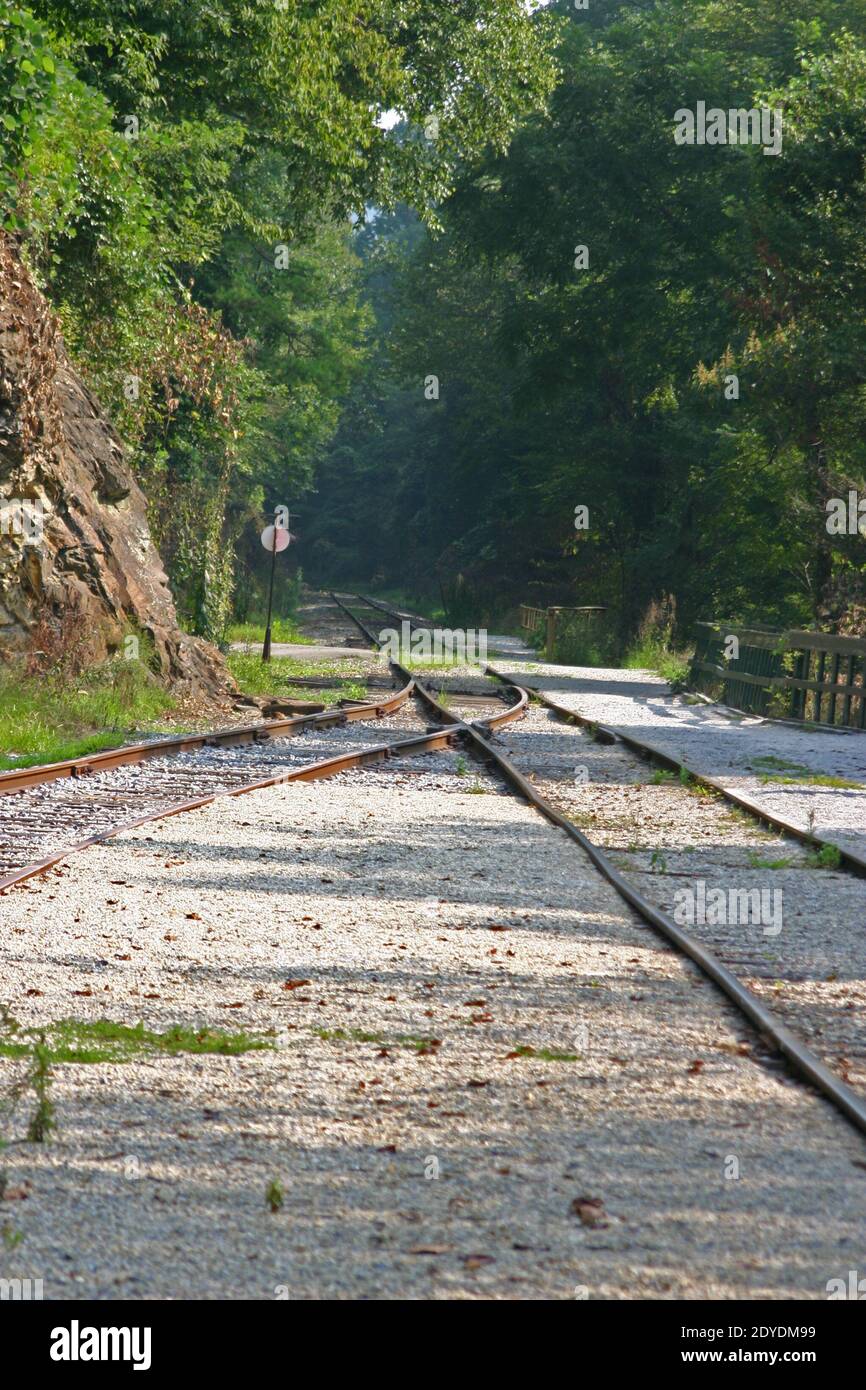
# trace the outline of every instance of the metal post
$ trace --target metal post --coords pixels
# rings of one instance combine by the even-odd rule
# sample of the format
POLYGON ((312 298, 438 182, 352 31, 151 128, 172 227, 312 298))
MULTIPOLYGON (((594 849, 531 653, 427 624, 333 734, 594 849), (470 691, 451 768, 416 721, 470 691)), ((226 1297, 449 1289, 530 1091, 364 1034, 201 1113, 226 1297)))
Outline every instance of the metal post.
POLYGON ((270 576, 267 618, 262 657, 262 662, 269 662, 271 658, 271 625, 277 543, 277 511, 274 515, 272 545, 271 549, 272 557, 270 576))

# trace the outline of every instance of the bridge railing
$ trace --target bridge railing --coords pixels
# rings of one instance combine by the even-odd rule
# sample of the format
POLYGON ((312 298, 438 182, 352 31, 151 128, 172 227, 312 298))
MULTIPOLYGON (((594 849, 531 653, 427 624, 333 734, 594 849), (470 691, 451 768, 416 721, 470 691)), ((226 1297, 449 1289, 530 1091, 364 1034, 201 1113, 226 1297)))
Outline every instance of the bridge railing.
POLYGON ((605 613, 607 609, 603 606, 550 606, 543 608, 520 604, 520 622, 523 629, 530 631, 545 629, 545 655, 548 660, 553 660, 557 634, 563 625, 570 620, 570 615, 578 615, 578 621, 584 621, 588 624, 597 616, 605 613))
POLYGON ((718 623, 697 623, 698 637, 690 675, 692 688, 716 695, 721 685, 722 701, 746 712, 839 727, 866 729, 866 638, 840 636, 803 630, 778 631, 718 623))

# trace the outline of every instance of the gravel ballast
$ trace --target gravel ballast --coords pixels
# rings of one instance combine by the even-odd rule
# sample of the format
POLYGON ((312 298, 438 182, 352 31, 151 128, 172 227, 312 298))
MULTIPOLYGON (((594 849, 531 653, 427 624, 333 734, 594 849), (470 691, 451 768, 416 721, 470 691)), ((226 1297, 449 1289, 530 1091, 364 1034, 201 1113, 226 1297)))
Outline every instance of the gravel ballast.
MULTIPOLYGON (((126 833, 5 896, 2 906, 2 993, 27 1027, 66 1018, 247 1031, 269 1036, 275 1048, 237 1056, 146 1056, 124 1064, 61 1064, 52 1069, 58 1133, 47 1145, 14 1144, 3 1157, 9 1175, 0 1212, 24 1240, 0 1255, 4 1277, 43 1278, 45 1298, 824 1298, 827 1281, 861 1265, 866 1194, 864 1142, 826 1102, 764 1060, 757 1038, 713 988, 630 913, 575 846, 463 755, 451 752, 401 760, 317 783, 281 785, 126 833), (265 1191, 277 1182, 283 1204, 269 1211, 265 1191)), ((19 1074, 21 1063, 4 1060, 0 1085, 19 1074)))
POLYGON ((498 669, 515 681, 546 694, 568 708, 600 724, 648 742, 702 774, 709 775, 800 830, 808 830, 866 857, 866 732, 794 725, 726 712, 673 695, 666 683, 649 671, 512 663, 507 669, 500 663, 498 669), (809 777, 828 777, 855 784, 850 787, 830 787, 810 781, 809 777))

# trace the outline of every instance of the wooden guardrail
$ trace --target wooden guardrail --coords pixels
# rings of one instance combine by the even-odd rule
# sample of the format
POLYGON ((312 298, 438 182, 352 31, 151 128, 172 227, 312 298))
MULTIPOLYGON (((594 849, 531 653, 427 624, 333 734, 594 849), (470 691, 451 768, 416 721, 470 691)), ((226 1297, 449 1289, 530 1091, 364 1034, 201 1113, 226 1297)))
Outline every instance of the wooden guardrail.
POLYGON ((605 613, 607 609, 603 606, 551 606, 544 608, 520 605, 520 619, 521 627, 529 631, 536 631, 546 625, 545 655, 548 660, 553 660, 557 631, 562 619, 562 615, 584 615, 586 622, 590 622, 594 616, 605 613))
POLYGON ((801 721, 862 729, 866 728, 866 638, 840 636, 803 630, 775 631, 714 623, 697 623, 698 637, 690 675, 692 687, 714 694, 721 683, 723 701, 746 712, 790 718, 801 721))

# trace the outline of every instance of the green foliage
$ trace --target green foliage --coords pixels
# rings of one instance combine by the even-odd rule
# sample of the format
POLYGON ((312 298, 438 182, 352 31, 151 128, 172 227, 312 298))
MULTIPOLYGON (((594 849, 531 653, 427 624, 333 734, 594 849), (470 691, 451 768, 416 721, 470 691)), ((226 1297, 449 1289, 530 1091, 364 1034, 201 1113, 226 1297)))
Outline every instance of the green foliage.
POLYGON ((77 757, 123 743, 131 733, 160 727, 160 720, 171 711, 174 702, 148 671, 145 647, 142 660, 129 660, 119 657, 83 673, 57 679, 6 672, 0 677, 0 769, 18 768, 77 757))
MULTIPOLYGON (((227 641, 247 643, 251 645, 264 643, 265 625, 263 620, 259 622, 236 623, 231 625, 226 635, 227 641)), ((310 639, 300 632, 291 620, 277 618, 272 620, 272 641, 278 643, 306 644, 310 639)))
POLYGON ((275 1214, 282 1209, 284 1202, 284 1189, 282 1183, 277 1179, 272 1179, 267 1186, 265 1195, 265 1199, 271 1213, 275 1214))
POLYGON ((18 1028, 0 1040, 0 1056, 15 1057, 35 1056, 38 1068, 43 1072, 52 1065, 69 1064, 125 1063, 143 1057, 158 1055, 172 1056, 184 1053, 236 1056, 251 1050, 273 1049, 274 1041, 269 1037, 241 1032, 233 1034, 207 1028, 189 1028, 177 1026, 160 1033, 147 1029, 143 1024, 127 1025, 108 1020, 88 1020, 66 1019, 55 1022, 39 1033, 35 1045, 27 1039, 32 1030, 18 1028))
POLYGON ((460 5, 432 7, 417 0, 331 0, 313 7, 304 0, 186 0, 32 0, 28 6, 0 2, 0 222, 16 239, 60 318, 68 347, 130 444, 184 623, 215 641, 223 640, 238 589, 260 593, 263 556, 257 540, 264 512, 288 504, 306 487, 336 428, 343 398, 370 354, 368 310, 360 303, 351 218, 406 197, 433 223, 464 159, 479 157, 488 145, 503 151, 521 116, 542 106, 554 83, 551 25, 531 20, 520 0, 461 0, 460 5), (432 113, 440 120, 436 139, 426 139, 422 127, 432 113), (405 114, 398 131, 381 118, 392 109, 405 114))
POLYGON ((318 675, 348 677, 362 675, 362 666, 352 661, 326 662, 306 662, 286 657, 274 657, 267 663, 262 662, 260 651, 231 651, 227 657, 228 668, 243 692, 252 695, 275 695, 288 694, 293 679, 318 675))
MULTIPOLYGON (((807 14, 796 0, 767 7, 758 0, 663 0, 641 7, 595 3, 579 14, 561 0, 549 16, 560 28, 562 78, 545 113, 525 119, 505 155, 495 149, 466 167, 440 213, 443 235, 409 234, 406 218, 378 220, 363 251, 384 349, 353 398, 322 472, 321 566, 389 583, 400 573, 408 583, 437 568, 480 588, 494 585, 505 602, 607 604, 613 649, 633 642, 648 606, 670 593, 676 604, 668 634, 640 650, 640 661, 676 679, 684 672, 679 650, 693 620, 718 614, 784 626, 814 622, 856 630, 866 616, 866 554, 863 535, 827 537, 824 502, 866 484, 866 346, 862 311, 866 280, 866 10, 853 0, 817 0, 807 14), (701 100, 725 108, 771 104, 784 112, 783 154, 769 158, 757 146, 679 147, 673 139, 674 113, 701 100), (574 508, 589 507, 589 530, 574 531, 574 508), (738 375, 740 400, 725 400, 725 377, 738 375), (575 268, 575 245, 589 247, 589 268, 575 268), (425 399, 424 381, 439 378, 439 399, 425 399), (353 489, 351 510, 338 500, 346 485, 353 489)), ((573 660, 606 659, 586 641, 574 643, 573 660)))
MULTIPOLYGON (((52 1082, 51 1067, 52 1058, 43 1030, 25 1029, 11 1013, 7 1005, 0 1004, 0 1054, 20 1059, 24 1064, 12 1076, 0 1094, 0 1114, 9 1120, 14 1116, 23 1100, 32 1106, 27 1121, 26 1136, 27 1142, 44 1143, 55 1128, 55 1114, 50 1092, 52 1082)), ((6 1182, 6 1172, 0 1172, 0 1201, 6 1182)), ((10 1232, 12 1247, 17 1243, 14 1232, 10 1232)), ((0 1149, 6 1146, 7 1140, 0 1140, 0 1149)))

